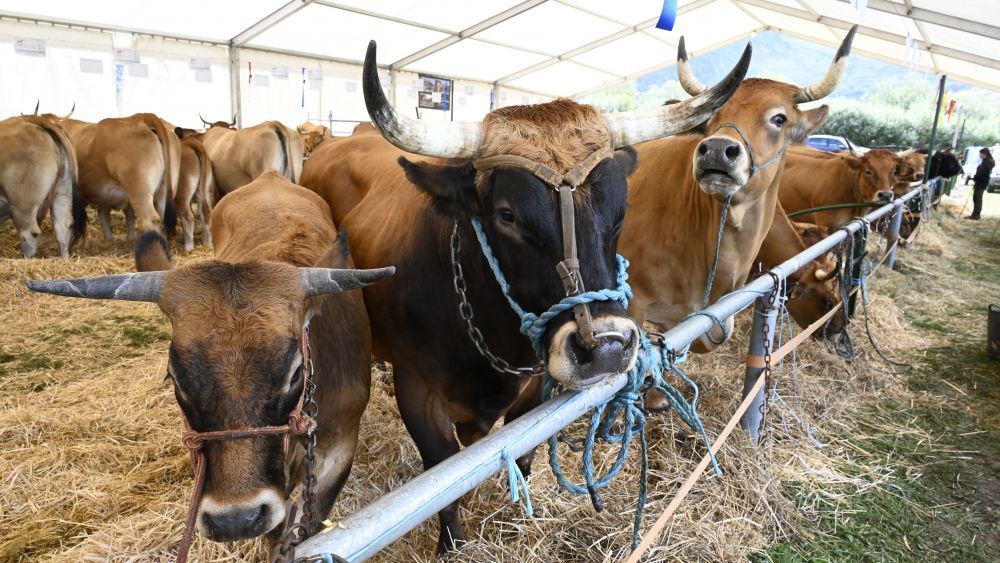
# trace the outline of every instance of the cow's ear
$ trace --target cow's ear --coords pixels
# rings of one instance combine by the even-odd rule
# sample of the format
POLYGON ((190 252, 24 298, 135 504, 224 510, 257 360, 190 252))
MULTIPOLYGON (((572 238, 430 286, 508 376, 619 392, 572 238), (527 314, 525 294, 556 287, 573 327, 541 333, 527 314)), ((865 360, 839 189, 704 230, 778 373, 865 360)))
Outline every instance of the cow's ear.
POLYGON ((790 134, 791 138, 789 139, 791 143, 800 143, 808 136, 820 128, 825 122, 828 116, 829 108, 826 104, 813 109, 800 112, 800 119, 796 123, 790 134))
POLYGON ((631 176, 637 168, 637 154, 633 147, 628 146, 623 148, 619 149, 614 152, 613 158, 626 177, 631 176))
POLYGON ((404 157, 399 157, 398 162, 403 169, 408 180, 429 196, 436 211, 449 217, 459 217, 480 214, 480 205, 476 196, 475 181, 476 172, 471 160, 460 164, 439 164, 424 162, 412 162, 404 157))

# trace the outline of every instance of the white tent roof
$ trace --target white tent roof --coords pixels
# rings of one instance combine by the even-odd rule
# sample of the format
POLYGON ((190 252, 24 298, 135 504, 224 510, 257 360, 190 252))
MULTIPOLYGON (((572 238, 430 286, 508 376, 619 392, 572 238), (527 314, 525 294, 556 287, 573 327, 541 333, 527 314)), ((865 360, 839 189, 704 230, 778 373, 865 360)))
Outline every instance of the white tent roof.
POLYGON ((675 63, 677 38, 684 34, 692 56, 769 29, 822 44, 837 45, 850 25, 861 24, 853 51, 903 66, 909 36, 921 66, 963 82, 1000 91, 1000 11, 995 0, 869 0, 863 17, 848 0, 679 0, 677 24, 671 33, 655 28, 662 0, 291 0, 103 0, 94 3, 75 0, 0 0, 0 18, 146 34, 203 43, 360 64, 368 39, 378 40, 378 63, 391 70, 418 72, 491 83, 548 96, 574 96, 586 94, 675 63))

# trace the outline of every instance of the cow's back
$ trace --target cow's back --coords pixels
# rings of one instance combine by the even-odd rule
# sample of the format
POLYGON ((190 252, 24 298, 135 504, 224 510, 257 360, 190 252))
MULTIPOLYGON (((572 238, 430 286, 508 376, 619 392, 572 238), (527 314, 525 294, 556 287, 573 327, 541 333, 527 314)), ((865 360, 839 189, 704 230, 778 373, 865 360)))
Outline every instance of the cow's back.
POLYGON ((352 136, 333 139, 322 144, 315 150, 303 168, 301 184, 318 194, 330 206, 335 223, 341 224, 346 216, 366 197, 374 185, 384 192, 380 197, 389 200, 396 200, 395 192, 407 192, 400 195, 405 199, 416 194, 415 200, 421 200, 416 188, 409 183, 397 161, 401 155, 412 161, 440 161, 405 152, 393 146, 379 134, 353 134, 352 136))
POLYGON ((217 258, 227 262, 236 262, 254 259, 284 262, 299 266, 314 266, 329 252, 336 237, 336 231, 328 206, 314 193, 290 182, 275 171, 269 171, 254 181, 222 199, 213 212, 211 228, 217 258))
MULTIPOLYGON (((61 156, 58 147, 47 133, 40 127, 17 116, 0 121, 0 198, 7 200, 7 205, 15 206, 29 201, 33 204, 40 204, 48 194, 58 175, 61 156)), ((0 221, 4 213, 0 210, 0 221)))

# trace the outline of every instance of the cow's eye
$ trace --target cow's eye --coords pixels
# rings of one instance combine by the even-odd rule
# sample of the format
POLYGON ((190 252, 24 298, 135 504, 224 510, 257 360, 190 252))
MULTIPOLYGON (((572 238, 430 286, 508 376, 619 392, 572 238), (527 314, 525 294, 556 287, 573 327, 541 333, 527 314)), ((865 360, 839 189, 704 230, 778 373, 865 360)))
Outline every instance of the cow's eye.
POLYGON ((303 370, 303 366, 300 364, 292 374, 289 380, 289 389, 295 388, 298 384, 302 377, 303 370))
POLYGON ((514 221, 514 215, 512 210, 508 208, 500 208, 497 210, 497 214, 501 221, 508 224, 512 224, 514 221))
POLYGON ((780 113, 771 117, 770 122, 780 129, 783 125, 787 122, 787 115, 780 113))

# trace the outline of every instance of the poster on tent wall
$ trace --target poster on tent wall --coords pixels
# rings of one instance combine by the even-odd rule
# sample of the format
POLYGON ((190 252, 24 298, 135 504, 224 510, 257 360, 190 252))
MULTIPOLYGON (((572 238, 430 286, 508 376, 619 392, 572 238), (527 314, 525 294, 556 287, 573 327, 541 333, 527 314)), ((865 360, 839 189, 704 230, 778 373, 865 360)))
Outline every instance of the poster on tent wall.
POLYGON ((419 85, 418 96, 418 107, 422 109, 428 109, 446 111, 450 109, 451 95, 453 87, 452 80, 438 77, 423 75, 419 75, 418 81, 419 85))

